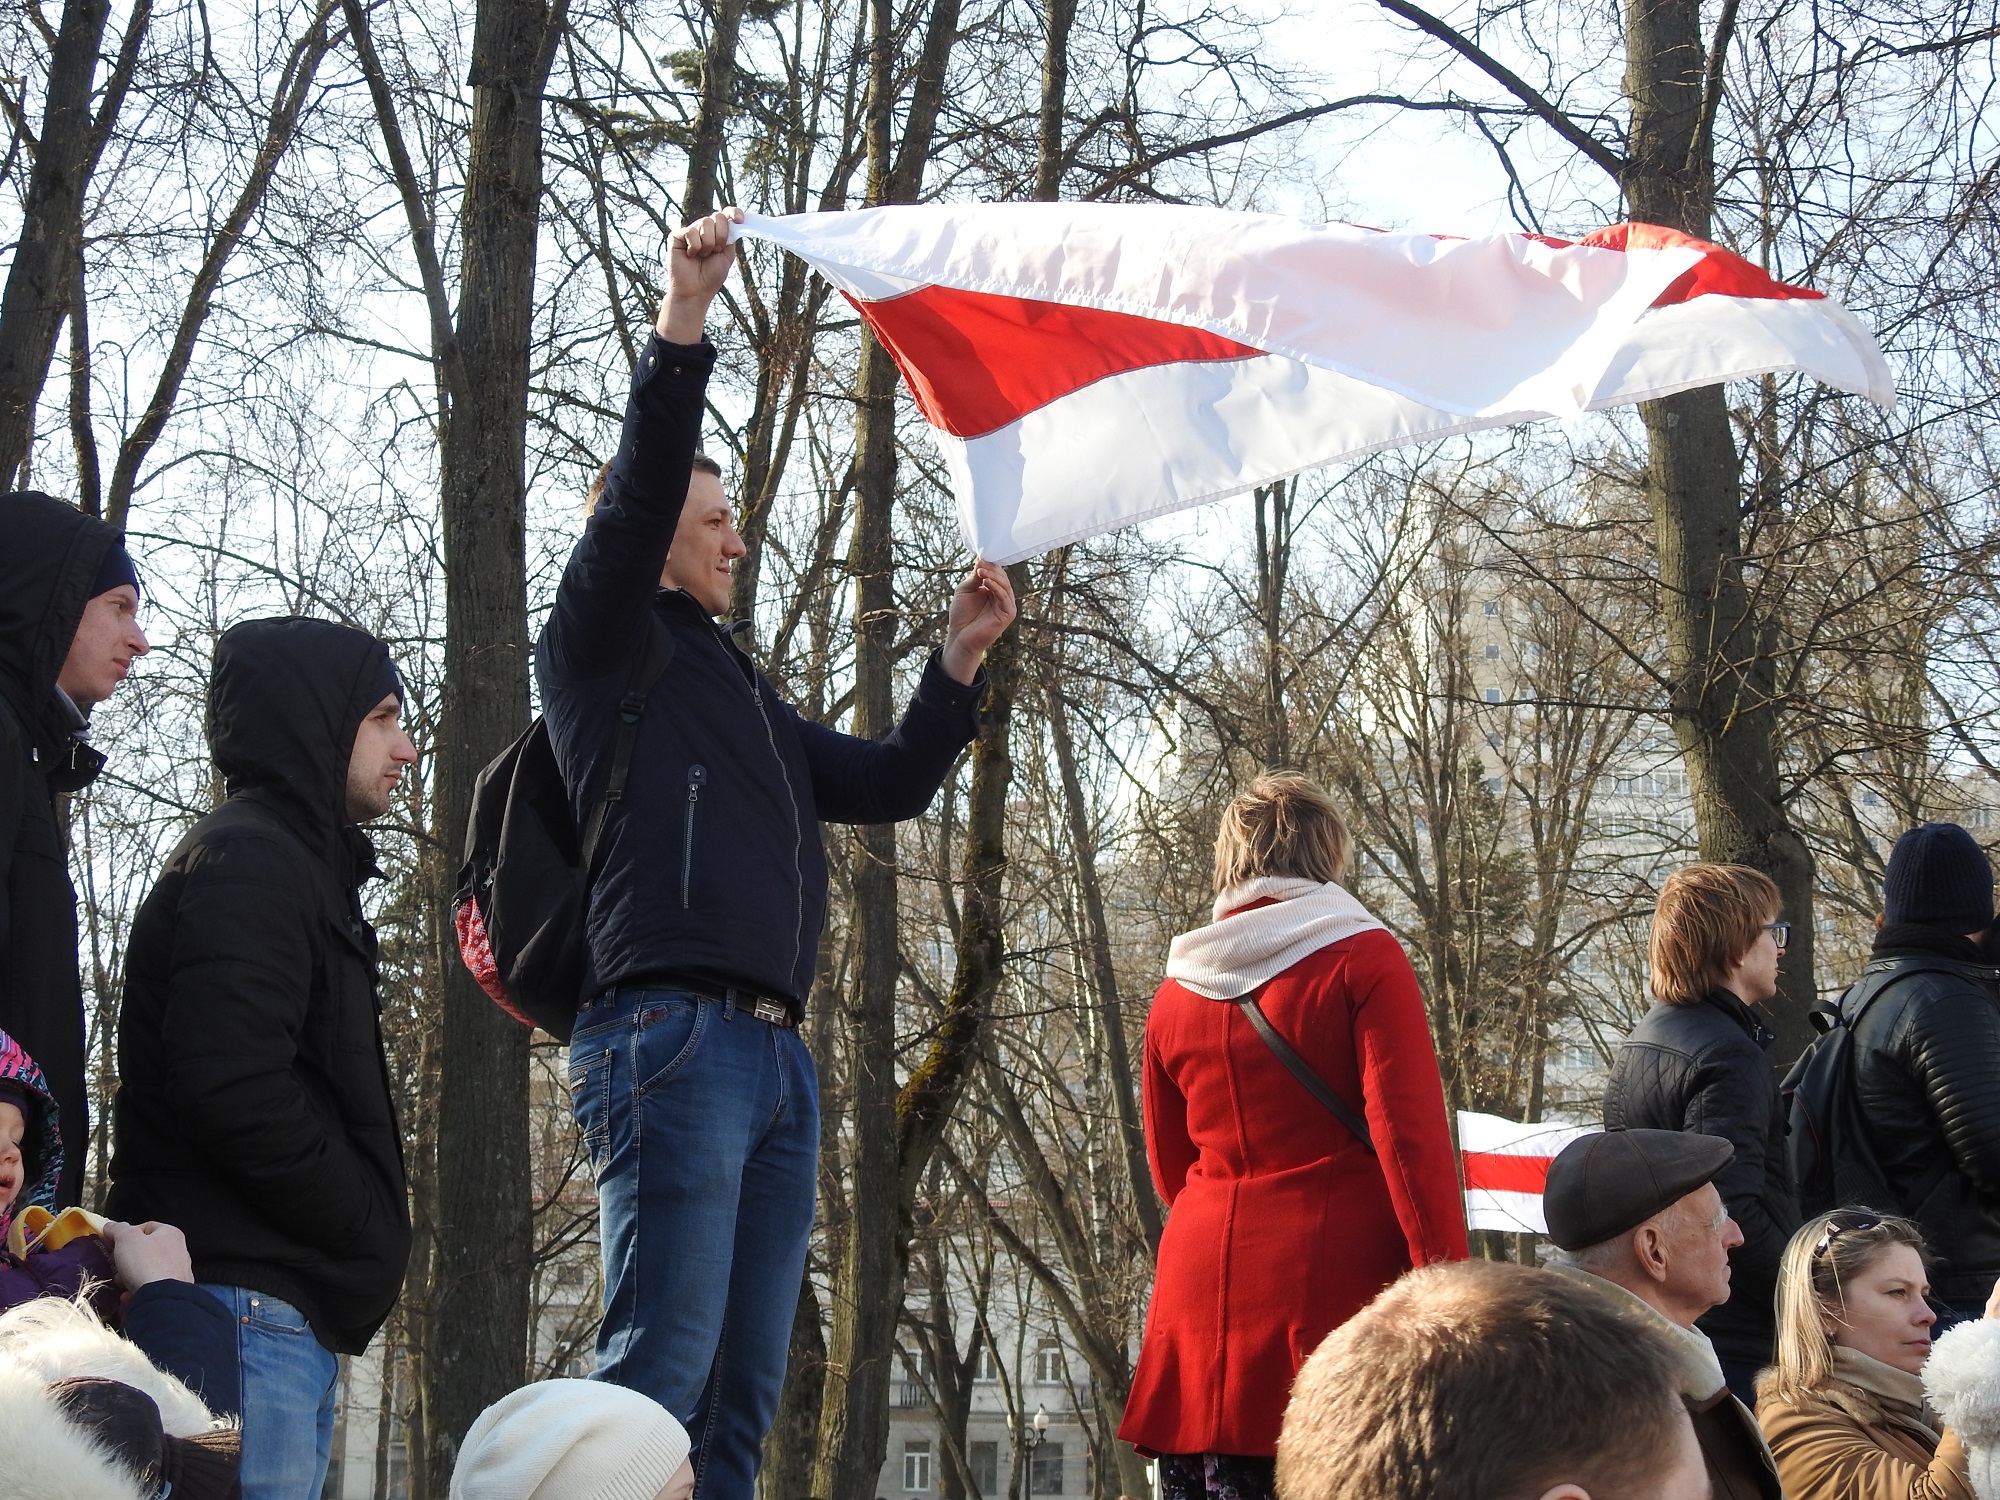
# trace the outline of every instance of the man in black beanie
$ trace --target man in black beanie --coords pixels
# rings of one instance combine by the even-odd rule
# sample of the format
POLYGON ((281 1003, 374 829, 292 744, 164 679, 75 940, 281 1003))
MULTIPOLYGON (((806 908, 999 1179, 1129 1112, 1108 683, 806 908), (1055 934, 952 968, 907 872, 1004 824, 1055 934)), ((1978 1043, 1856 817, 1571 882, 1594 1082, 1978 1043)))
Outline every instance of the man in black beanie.
POLYGON ((105 762, 88 741, 88 713, 114 691, 149 644, 138 626, 139 580, 118 531, 45 494, 26 491, 0 495, 0 1024, 38 1063, 58 1104, 62 1137, 74 1143, 57 1188, 59 1207, 78 1203, 88 1140, 84 1013, 79 974, 75 893, 69 877, 58 798, 88 786, 105 762))
POLYGON ((1882 1172, 1899 1201, 1881 1205, 1919 1222, 1936 1261, 1930 1276, 1935 1297, 1963 1316, 1977 1317, 2000 1274, 2000 972, 1987 945, 1994 928, 1994 875, 1987 855, 1967 830, 1953 823, 1926 823, 1903 834, 1890 855, 1884 881, 1882 918, 1865 975, 1841 1000, 1842 1015, 1852 1032, 1857 1100, 1882 1172))

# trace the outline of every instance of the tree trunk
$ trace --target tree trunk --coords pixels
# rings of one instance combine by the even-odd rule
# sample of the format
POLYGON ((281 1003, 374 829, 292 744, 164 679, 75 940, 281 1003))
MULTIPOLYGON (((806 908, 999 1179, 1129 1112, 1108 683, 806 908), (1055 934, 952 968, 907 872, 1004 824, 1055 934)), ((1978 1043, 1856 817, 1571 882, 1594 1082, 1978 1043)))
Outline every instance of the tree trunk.
MULTIPOLYGON (((470 77, 474 103, 462 221, 462 258, 455 339, 466 382, 443 427, 441 461, 446 591, 446 668, 440 732, 438 837, 455 849, 467 816, 473 778, 528 723, 528 628, 525 597, 525 436, 542 158, 542 98, 565 14, 565 0, 479 0, 470 77)), ((531 1261, 527 1030, 495 1008, 459 964, 445 963, 438 1136, 438 1259, 427 1434, 432 1495, 443 1496, 458 1442, 479 1411, 525 1379, 531 1261)))
POLYGON ((682 216, 689 221, 713 212, 726 122, 733 100, 737 49, 745 0, 712 0, 708 43, 704 49, 698 102, 689 148, 688 173, 682 196, 682 216))
POLYGON ((1111 1086, 1131 1198, 1149 1248, 1157 1255, 1164 1220, 1152 1181, 1111 945, 1110 930, 1096 865, 1097 851, 1088 816, 1065 705, 1058 683, 1045 684, 1047 722, 1063 789, 1065 817, 1080 895, 1089 953, 1091 981, 1103 1024, 1111 1086))
MULTIPOLYGON (((89 111, 94 79, 111 8, 108 0, 66 0, 54 48, 50 56, 41 127, 23 200, 20 234, 0 299, 0 490, 11 489, 29 457, 35 412, 77 273, 84 196, 104 139, 89 111)), ((134 15, 124 51, 134 55, 151 11, 144 5, 134 15)), ((120 70, 114 69, 112 89, 107 92, 106 128, 124 94, 120 70)), ((121 55, 122 78, 129 81, 130 69, 121 55)))
POLYGON ((817 1430, 822 1407, 827 1354, 819 1300, 808 1270, 800 1288, 788 1355, 787 1371, 773 1428, 766 1441, 758 1485, 761 1500, 804 1500, 810 1491, 817 1430))
MULTIPOLYGON (((898 974, 896 828, 882 823, 854 831, 854 912, 858 957, 853 992, 846 1007, 852 1106, 849 1222, 832 1288, 832 1325, 813 1494, 831 1500, 871 1500, 886 1452, 888 1404, 897 1310, 900 1304, 895 1053, 898 974)), ((858 390, 856 521, 849 566, 856 581, 856 733, 877 738, 893 727, 893 654, 897 620, 891 531, 895 491, 894 365, 880 345, 864 336, 858 390)))
MULTIPOLYGON (((848 1027, 853 1105, 849 1221, 832 1287, 833 1313, 813 1494, 832 1500, 872 1500, 887 1447, 889 1394, 907 1243, 902 1224, 897 1087, 894 1069, 898 973, 896 831, 892 824, 861 828, 854 834, 857 969, 848 1027)), ((897 623, 892 536, 896 475, 895 366, 885 350, 864 333, 857 385, 856 518, 849 568, 856 581, 856 733, 879 738, 894 726, 893 671, 897 623)), ((913 201, 919 189, 941 106, 945 65, 957 33, 958 0, 934 0, 900 145, 892 156, 890 128, 897 98, 894 14, 889 0, 870 0, 869 73, 865 126, 869 203, 913 201)))
MULTIPOLYGON (((1668 642, 1672 721, 1689 773, 1701 859, 1754 865, 1776 880, 1792 929, 1779 998, 1769 1006, 1783 1063, 1812 1039, 1805 1014, 1814 997, 1814 865, 1810 851, 1786 818, 1778 763, 1774 636, 1752 603, 1743 560, 1741 465, 1722 386, 1706 386, 1640 405, 1649 445, 1645 493, 1655 521, 1661 606, 1668 642)), ((1709 129, 1721 72, 1708 66, 1697 0, 1627 0, 1627 91, 1631 112, 1630 153, 1622 182, 1633 217, 1705 238, 1711 233, 1715 188, 1709 129)))

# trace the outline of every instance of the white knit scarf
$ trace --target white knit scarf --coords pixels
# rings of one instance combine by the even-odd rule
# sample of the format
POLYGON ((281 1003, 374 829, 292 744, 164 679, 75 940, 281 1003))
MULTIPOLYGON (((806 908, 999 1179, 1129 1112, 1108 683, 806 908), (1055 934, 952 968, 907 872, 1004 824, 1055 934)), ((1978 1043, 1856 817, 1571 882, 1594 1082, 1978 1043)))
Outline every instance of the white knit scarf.
POLYGON ((1265 876, 1233 886, 1216 896, 1213 923, 1172 939, 1165 973, 1188 989, 1212 999, 1232 999, 1244 995, 1321 948, 1383 925, 1340 885, 1289 877, 1265 876), (1266 897, 1277 903, 1245 911, 1237 909, 1266 897))

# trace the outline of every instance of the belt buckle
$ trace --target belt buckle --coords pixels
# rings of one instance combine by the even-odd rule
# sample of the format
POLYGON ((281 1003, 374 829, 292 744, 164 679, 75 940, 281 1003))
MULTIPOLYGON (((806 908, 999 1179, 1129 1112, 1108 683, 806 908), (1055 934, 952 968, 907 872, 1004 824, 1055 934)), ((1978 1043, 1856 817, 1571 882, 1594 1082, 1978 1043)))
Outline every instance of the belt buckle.
POLYGON ((781 1026, 788 1026, 790 1019, 789 1012, 782 1006, 767 999, 759 998, 751 1008, 751 1013, 755 1018, 770 1024, 781 1026))

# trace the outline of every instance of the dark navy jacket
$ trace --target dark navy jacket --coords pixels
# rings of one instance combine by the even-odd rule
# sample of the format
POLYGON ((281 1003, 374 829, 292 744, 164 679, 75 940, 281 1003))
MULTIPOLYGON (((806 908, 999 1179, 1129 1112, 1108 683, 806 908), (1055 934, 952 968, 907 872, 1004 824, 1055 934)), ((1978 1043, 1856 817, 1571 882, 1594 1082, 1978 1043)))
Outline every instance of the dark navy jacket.
POLYGON ((536 651, 536 670, 551 739, 581 825, 608 772, 619 702, 650 608, 672 634, 675 654, 645 702, 626 793, 606 819, 590 903, 585 997, 672 973, 695 974, 781 998, 800 1014, 810 987, 827 900, 827 873, 817 824, 893 822, 922 813, 975 733, 985 678, 960 686, 932 659, 900 724, 880 742, 844 735, 802 718, 777 693, 735 642, 684 592, 659 590, 658 582, 685 499, 715 353, 712 345, 678 346, 652 336, 638 361, 618 451, 600 502, 570 559, 536 651))

